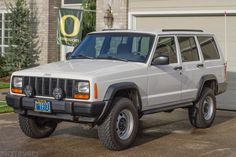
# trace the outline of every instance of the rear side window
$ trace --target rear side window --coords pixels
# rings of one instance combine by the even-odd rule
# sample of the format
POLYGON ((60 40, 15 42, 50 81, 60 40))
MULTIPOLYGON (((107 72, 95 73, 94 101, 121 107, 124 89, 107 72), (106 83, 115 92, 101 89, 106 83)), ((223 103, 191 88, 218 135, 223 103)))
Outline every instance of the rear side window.
POLYGON ((181 53, 182 61, 184 62, 199 61, 199 56, 196 44, 194 37, 178 37, 179 44, 181 53))
POLYGON ((204 59, 205 60, 209 60, 220 59, 219 53, 214 39, 215 38, 207 36, 203 36, 201 37, 197 37, 200 45, 201 49, 204 59))

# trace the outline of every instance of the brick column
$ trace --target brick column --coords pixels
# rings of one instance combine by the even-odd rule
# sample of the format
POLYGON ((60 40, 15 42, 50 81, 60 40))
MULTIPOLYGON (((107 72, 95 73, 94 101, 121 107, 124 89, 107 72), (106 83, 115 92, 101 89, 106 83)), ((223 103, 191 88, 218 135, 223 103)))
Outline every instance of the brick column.
POLYGON ((35 1, 30 1, 35 9, 36 9, 37 18, 38 24, 35 29, 37 30, 35 30, 38 35, 38 42, 37 47, 38 47, 40 52, 39 57, 39 64, 44 64, 48 63, 48 16, 49 12, 48 11, 49 8, 48 4, 48 0, 33 0, 35 1))
POLYGON ((128 27, 128 0, 97 0, 97 4, 96 4, 97 9, 96 20, 96 30, 98 31, 103 29, 107 27, 105 26, 104 22, 104 18, 105 12, 108 8, 108 6, 109 2, 110 2, 113 13, 114 19, 113 28, 116 29, 127 29, 128 27))
POLYGON ((60 59, 60 47, 61 46, 57 45, 57 21, 59 8, 61 7, 61 0, 49 0, 49 13, 48 22, 49 26, 48 35, 48 60, 49 64, 51 62, 59 61, 60 59))
POLYGON ((58 61, 60 58, 59 47, 56 42, 57 38, 57 34, 56 36, 57 30, 57 22, 58 10, 61 6, 61 0, 34 0, 35 5, 36 3, 37 11, 37 16, 38 26, 37 31, 39 39, 39 41, 38 45, 40 50, 39 59, 39 64, 46 64, 52 62, 58 61))

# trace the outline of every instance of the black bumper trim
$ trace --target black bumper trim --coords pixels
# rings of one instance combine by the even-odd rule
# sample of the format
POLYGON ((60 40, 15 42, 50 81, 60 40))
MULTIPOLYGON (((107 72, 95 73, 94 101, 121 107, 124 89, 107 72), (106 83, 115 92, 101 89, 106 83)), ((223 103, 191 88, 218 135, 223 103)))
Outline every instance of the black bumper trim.
POLYGON ((52 105, 52 113, 48 114, 49 113, 42 113, 34 112, 34 103, 36 99, 41 99, 43 98, 30 98, 22 96, 17 96, 8 94, 6 98, 7 102, 8 105, 14 108, 15 112, 19 113, 20 114, 25 114, 31 116, 36 116, 41 117, 50 118, 67 121, 86 123, 96 123, 101 114, 106 103, 102 101, 100 102, 89 102, 69 101, 61 101, 48 99, 44 99, 50 101, 52 105))

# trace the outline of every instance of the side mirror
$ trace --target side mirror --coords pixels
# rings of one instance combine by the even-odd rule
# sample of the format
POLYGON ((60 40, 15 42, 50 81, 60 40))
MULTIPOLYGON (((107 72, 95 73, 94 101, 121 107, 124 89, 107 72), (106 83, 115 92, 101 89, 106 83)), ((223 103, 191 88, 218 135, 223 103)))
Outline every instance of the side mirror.
POLYGON ((67 54, 66 52, 66 60, 68 60, 72 54, 72 52, 68 52, 67 54))
POLYGON ((158 56, 153 59, 152 61, 152 65, 168 65, 169 63, 169 57, 167 56, 165 56, 161 55, 163 56, 158 56))

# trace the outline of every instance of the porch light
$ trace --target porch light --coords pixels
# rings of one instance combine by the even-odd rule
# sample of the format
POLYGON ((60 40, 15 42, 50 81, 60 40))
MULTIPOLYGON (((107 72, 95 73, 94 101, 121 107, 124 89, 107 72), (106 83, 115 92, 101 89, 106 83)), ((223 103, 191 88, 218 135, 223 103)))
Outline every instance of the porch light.
POLYGON ((109 27, 109 29, 113 27, 113 19, 114 21, 112 10, 110 5, 107 6, 110 7, 106 10, 104 18, 104 22, 107 27, 108 29, 109 27))

